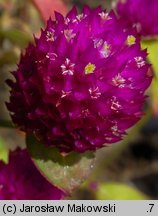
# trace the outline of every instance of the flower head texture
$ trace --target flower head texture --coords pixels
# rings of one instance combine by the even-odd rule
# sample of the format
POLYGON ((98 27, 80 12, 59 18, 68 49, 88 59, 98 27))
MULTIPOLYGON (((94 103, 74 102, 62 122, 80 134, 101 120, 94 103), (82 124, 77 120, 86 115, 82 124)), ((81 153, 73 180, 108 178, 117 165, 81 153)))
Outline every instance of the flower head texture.
POLYGON ((116 142, 121 140, 127 129, 135 124, 142 116, 142 107, 146 97, 144 93, 151 81, 151 75, 148 64, 146 64, 146 50, 141 51, 139 39, 134 28, 127 29, 121 21, 117 18, 113 12, 107 13, 99 7, 93 10, 85 6, 82 14, 78 14, 74 7, 65 18, 61 14, 56 13, 56 21, 49 20, 46 29, 42 31, 40 38, 35 40, 35 45, 29 45, 25 53, 21 58, 18 68, 13 74, 16 81, 6 81, 11 88, 10 102, 7 105, 14 123, 22 130, 28 133, 34 134, 37 138, 47 145, 57 147, 60 151, 65 152, 75 151, 82 152, 89 150, 95 150, 107 144, 116 142))
POLYGON ((136 26, 137 29, 139 33, 140 33, 144 36, 148 36, 147 37, 158 35, 158 1, 156 0, 118 0, 118 3, 116 8, 118 13, 127 24, 132 26, 136 26))
POLYGON ((7 164, 3 163, 5 162, 0 161, 0 199, 3 200, 56 200, 60 199, 64 197, 64 193, 60 190, 54 186, 49 183, 39 172, 35 167, 32 162, 26 150, 22 150, 18 148, 18 149, 13 152, 10 152, 9 159, 9 163, 7 164))

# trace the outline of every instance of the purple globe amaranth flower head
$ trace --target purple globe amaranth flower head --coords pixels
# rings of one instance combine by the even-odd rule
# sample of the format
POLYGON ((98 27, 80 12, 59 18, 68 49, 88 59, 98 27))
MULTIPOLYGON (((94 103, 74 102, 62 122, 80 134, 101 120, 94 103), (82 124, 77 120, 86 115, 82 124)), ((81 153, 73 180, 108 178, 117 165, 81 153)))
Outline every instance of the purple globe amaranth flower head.
POLYGON ((143 35, 148 37, 158 35, 158 1, 156 0, 118 0, 118 4, 116 5, 116 9, 118 13, 126 23, 127 24, 132 26, 136 26, 137 29, 139 33, 143 35))
POLYGON ((7 164, 3 163, 5 162, 0 161, 0 199, 3 200, 56 200, 64 198, 65 194, 60 190, 54 186, 52 185, 41 175, 32 162, 26 150, 22 150, 18 148, 18 149, 13 152, 10 152, 9 157, 9 163, 7 164))
POLYGON ((36 137, 47 145, 57 147, 63 152, 69 152, 73 150, 81 152, 88 150, 95 150, 109 143, 113 143, 121 140, 127 129, 135 124, 142 116, 142 107, 145 100, 144 93, 151 81, 152 76, 149 69, 150 65, 146 64, 146 50, 141 51, 140 42, 135 29, 126 29, 123 23, 117 18, 113 12, 107 13, 100 8, 92 10, 85 6, 82 14, 78 14, 74 7, 65 18, 61 14, 56 13, 56 21, 49 20, 46 29, 42 30, 41 37, 36 40, 36 45, 29 45, 25 53, 21 58, 18 68, 13 74, 17 82, 9 80, 8 83, 11 88, 11 92, 10 101, 7 105, 14 123, 22 130, 35 135, 36 137))

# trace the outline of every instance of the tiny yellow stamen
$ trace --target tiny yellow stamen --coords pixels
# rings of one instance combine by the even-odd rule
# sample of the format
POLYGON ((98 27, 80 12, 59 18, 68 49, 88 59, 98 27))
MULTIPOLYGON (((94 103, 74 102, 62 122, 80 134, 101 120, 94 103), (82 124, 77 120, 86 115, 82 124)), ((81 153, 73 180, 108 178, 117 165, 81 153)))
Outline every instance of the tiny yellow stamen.
POLYGON ((133 35, 129 35, 127 38, 127 44, 130 46, 135 44, 136 40, 136 39, 133 35))
POLYGON ((95 64, 90 63, 86 65, 85 70, 85 74, 89 74, 93 73, 96 67, 95 64))
POLYGON ((109 44, 105 41, 103 46, 100 52, 103 57, 106 58, 110 55, 111 50, 109 49, 111 49, 111 45, 109 44))
POLYGON ((103 49, 105 50, 109 50, 111 46, 109 44, 105 43, 104 44, 103 49))

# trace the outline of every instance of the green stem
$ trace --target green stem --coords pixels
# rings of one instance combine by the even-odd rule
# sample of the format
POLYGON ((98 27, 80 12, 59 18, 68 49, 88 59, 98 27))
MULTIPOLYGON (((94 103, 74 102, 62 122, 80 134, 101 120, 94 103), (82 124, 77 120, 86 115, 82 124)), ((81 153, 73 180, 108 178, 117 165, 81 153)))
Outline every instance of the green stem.
POLYGON ((13 123, 7 120, 0 119, 0 127, 13 128, 15 128, 13 124, 11 124, 13 123))

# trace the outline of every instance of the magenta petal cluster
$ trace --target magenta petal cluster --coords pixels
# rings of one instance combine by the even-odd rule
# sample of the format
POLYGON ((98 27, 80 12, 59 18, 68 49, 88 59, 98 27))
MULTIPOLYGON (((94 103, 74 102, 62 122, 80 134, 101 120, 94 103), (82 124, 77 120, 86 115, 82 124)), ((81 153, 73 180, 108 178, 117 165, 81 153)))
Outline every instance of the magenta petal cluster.
POLYGON ((137 29, 139 33, 140 33, 144 36, 148 36, 146 37, 158 35, 158 1, 156 0, 118 0, 118 3, 116 8, 118 13, 127 24, 132 26, 136 26, 137 29))
POLYGON ((12 152, 10 152, 9 159, 9 163, 7 164, 3 163, 5 162, 0 161, 0 199, 3 200, 56 200, 64 198, 64 192, 63 192, 54 186, 49 183, 39 172, 35 167, 32 162, 26 150, 22 150, 18 148, 18 149, 12 152))
POLYGON ((22 55, 17 71, 13 72, 16 81, 8 81, 11 91, 10 101, 7 105, 14 123, 22 130, 28 133, 33 134, 40 140, 47 145, 57 147, 60 151, 65 152, 75 151, 82 152, 89 150, 95 150, 102 147, 107 144, 113 143, 121 140, 126 133, 126 130, 135 124, 142 116, 142 107, 146 97, 144 93, 151 81, 151 74, 146 59, 147 54, 145 50, 141 51, 140 42, 135 29, 131 28, 127 29, 121 21, 115 16, 114 12, 107 13, 99 7, 93 10, 85 6, 82 13, 79 15, 74 7, 65 18, 61 14, 56 13, 56 21, 49 20, 46 29, 42 30, 40 38, 35 40, 35 45, 29 45, 24 55, 22 55))

